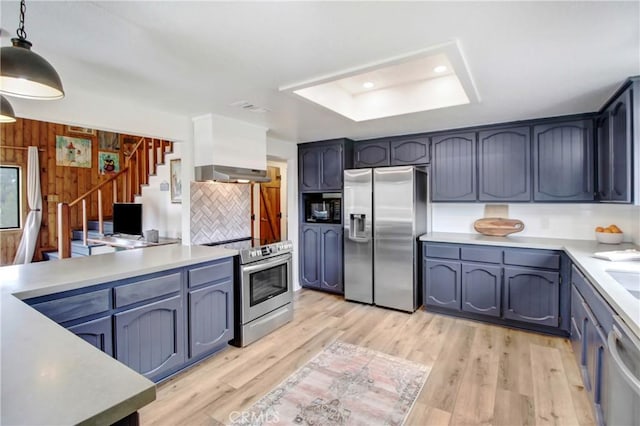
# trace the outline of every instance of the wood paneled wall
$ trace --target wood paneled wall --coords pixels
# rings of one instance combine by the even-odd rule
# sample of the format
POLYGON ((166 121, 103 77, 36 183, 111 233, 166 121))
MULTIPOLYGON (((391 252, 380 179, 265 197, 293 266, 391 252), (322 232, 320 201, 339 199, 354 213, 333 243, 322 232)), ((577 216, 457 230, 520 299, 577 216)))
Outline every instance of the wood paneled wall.
MULTIPOLYGON (((27 150, 12 148, 21 147, 36 146, 42 150, 39 155, 40 165, 41 187, 43 199, 42 222, 34 260, 41 260, 43 251, 53 250, 57 248, 56 206, 58 202, 71 202, 108 177, 99 174, 98 161, 98 136, 70 133, 65 125, 18 118, 15 123, 1 125, 0 154, 0 165, 21 165, 22 191, 22 212, 23 224, 28 212, 26 195, 27 157, 27 150), (92 168, 56 166, 56 135, 90 139, 92 143, 92 168)), ((0 230, 0 265, 12 264, 23 230, 0 230)), ((103 193, 104 216, 109 218, 112 213, 112 192, 109 185, 103 193)), ((71 225, 74 229, 82 227, 82 213, 81 206, 71 207, 71 225)), ((87 206, 89 219, 97 219, 97 195, 94 194, 87 206)), ((124 167, 123 146, 122 139, 131 136, 120 135, 120 167, 124 167)))

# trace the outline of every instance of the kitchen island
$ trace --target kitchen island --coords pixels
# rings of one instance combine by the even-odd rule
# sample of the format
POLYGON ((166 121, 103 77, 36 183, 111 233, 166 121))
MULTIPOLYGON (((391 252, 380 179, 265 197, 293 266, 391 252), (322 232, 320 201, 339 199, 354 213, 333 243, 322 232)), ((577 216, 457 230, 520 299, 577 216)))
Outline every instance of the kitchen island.
POLYGON ((94 347, 26 304, 22 300, 73 290, 78 290, 95 285, 234 256, 237 251, 217 247, 168 245, 138 250, 130 250, 104 255, 4 267, 0 268, 0 356, 0 423, 4 425, 23 424, 110 424, 131 414, 155 399, 155 385, 149 380, 94 347))
POLYGON ((504 237, 495 237, 478 234, 454 233, 436 233, 427 233, 420 237, 419 241, 426 242, 463 244, 564 251, 571 260, 586 276, 594 285, 598 292, 611 306, 636 335, 640 337, 640 302, 607 272, 612 270, 636 273, 640 273, 640 261, 631 261, 613 262, 592 257, 595 252, 600 252, 638 248, 629 242, 617 245, 601 244, 595 241, 512 236, 504 237))

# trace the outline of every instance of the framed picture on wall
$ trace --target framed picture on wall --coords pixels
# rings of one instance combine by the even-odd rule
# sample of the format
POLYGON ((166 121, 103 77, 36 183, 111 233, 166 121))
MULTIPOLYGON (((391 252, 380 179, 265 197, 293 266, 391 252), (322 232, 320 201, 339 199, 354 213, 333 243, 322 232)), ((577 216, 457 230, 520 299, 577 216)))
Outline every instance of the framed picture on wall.
POLYGON ((182 189, 181 166, 181 159, 174 159, 170 161, 170 197, 172 203, 182 203, 182 189))
POLYGON ((66 126, 66 131, 69 133, 79 134, 86 135, 90 135, 95 136, 96 134, 96 130, 94 129, 76 126, 66 126))

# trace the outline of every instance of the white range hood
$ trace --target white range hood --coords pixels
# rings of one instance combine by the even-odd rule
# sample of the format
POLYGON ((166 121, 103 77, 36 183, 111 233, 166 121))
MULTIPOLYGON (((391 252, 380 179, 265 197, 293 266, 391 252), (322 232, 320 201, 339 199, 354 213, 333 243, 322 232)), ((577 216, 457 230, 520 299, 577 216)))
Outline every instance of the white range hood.
POLYGON ((225 182, 250 181, 256 182, 267 181, 266 138, 267 128, 212 114, 209 114, 193 118, 194 128, 194 157, 195 177, 196 181, 207 181, 212 180, 225 182))

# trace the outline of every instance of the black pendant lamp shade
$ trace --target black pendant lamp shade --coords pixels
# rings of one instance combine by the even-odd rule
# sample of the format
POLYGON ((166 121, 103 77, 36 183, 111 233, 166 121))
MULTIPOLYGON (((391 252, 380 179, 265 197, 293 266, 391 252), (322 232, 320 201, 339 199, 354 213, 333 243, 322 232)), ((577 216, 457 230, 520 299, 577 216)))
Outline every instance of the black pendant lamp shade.
POLYGON ((5 97, 0 95, 0 123, 11 123, 16 121, 15 114, 11 105, 5 97))
POLYGON ((16 97, 41 100, 52 100, 64 98, 64 92, 61 80, 58 74, 51 64, 42 57, 31 50, 32 43, 27 40, 24 28, 24 21, 25 3, 21 0, 20 26, 17 32, 19 38, 12 38, 12 46, 2 47, 0 51, 0 93, 16 97))

